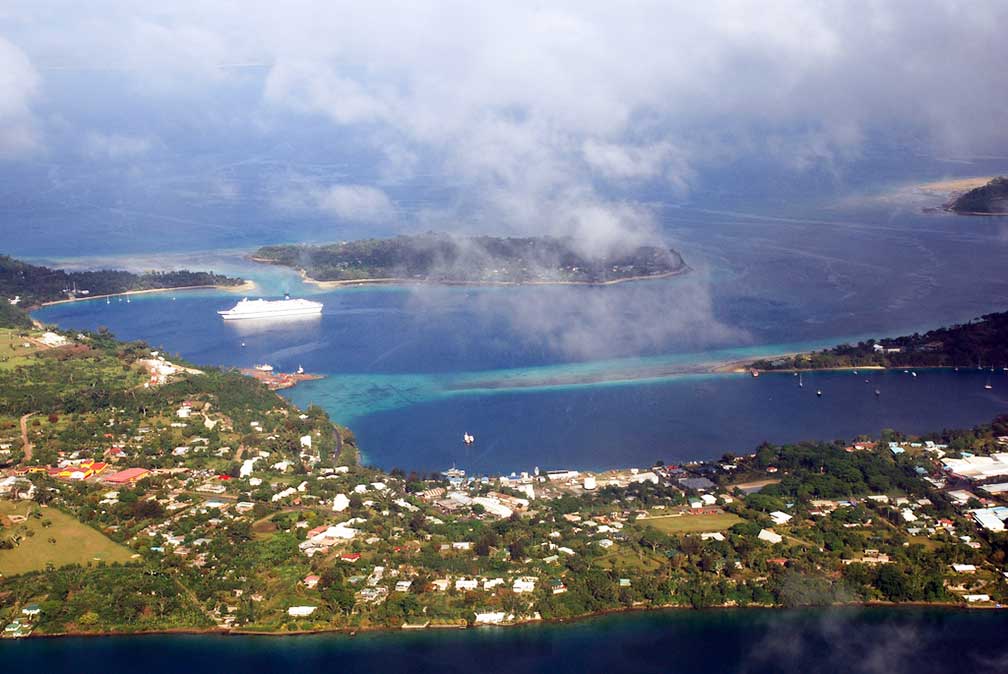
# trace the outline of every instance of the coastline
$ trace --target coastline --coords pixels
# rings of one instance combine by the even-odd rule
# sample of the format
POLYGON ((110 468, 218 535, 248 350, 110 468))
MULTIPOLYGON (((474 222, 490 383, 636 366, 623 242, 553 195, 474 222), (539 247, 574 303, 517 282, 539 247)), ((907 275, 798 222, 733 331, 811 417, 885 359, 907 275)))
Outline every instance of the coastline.
POLYGON ((130 631, 113 630, 96 632, 78 631, 39 634, 33 633, 19 639, 102 638, 140 636, 175 635, 234 637, 257 637, 276 638, 321 635, 330 635, 349 638, 359 634, 392 634, 403 631, 456 630, 472 630, 574 624, 606 617, 633 613, 743 611, 827 610, 849 608, 903 610, 929 608, 960 612, 1004 610, 995 604, 985 605, 972 605, 955 602, 889 602, 881 600, 861 601, 792 607, 763 604, 738 605, 726 604, 698 607, 676 604, 653 606, 630 606, 616 607, 565 618, 530 618, 497 624, 477 625, 466 622, 435 624, 392 627, 379 625, 351 627, 330 627, 284 631, 232 628, 217 626, 202 628, 170 628, 130 631))
MULTIPOLYGON (((627 282, 665 279, 685 274, 693 270, 685 264, 679 269, 658 274, 635 276, 605 281, 565 281, 561 280, 543 281, 460 281, 391 277, 336 280, 320 280, 310 277, 304 269, 294 268, 303 282, 321 289, 332 289, 353 286, 380 285, 422 285, 476 287, 548 286, 609 286, 627 282)), ((291 268, 268 259, 249 255, 246 259, 258 263, 291 268)))
POLYGON ((210 284, 134 290, 117 293, 109 293, 44 302, 36 306, 30 308, 30 310, 55 305, 78 302, 84 302, 98 299, 174 291, 186 291, 202 289, 218 289, 233 292, 249 292, 255 290, 257 286, 254 281, 245 279, 242 284, 233 286, 229 285, 218 285, 210 284))

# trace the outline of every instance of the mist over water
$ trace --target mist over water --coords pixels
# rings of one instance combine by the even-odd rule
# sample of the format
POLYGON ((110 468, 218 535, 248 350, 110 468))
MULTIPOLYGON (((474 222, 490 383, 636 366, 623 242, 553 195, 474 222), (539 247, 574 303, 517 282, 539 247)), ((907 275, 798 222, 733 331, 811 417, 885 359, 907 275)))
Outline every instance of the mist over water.
MULTIPOLYGON (((236 295, 218 290, 152 295, 125 302, 85 302, 52 306, 36 315, 66 327, 110 327, 120 338, 145 340, 197 362, 245 367, 264 361, 289 372, 299 366, 327 376, 284 393, 299 405, 319 404, 357 433, 367 460, 379 466, 434 469, 455 463, 474 471, 500 472, 540 467, 600 468, 720 456, 725 451, 746 452, 760 442, 845 437, 889 427, 918 432, 982 422, 1007 409, 1004 385, 985 393, 972 373, 922 372, 916 380, 898 373, 875 374, 884 395, 877 401, 861 377, 845 374, 812 375, 802 396, 784 376, 700 375, 713 362, 765 356, 941 326, 1004 308, 1008 282, 1001 270, 1008 247, 1004 218, 967 218, 885 209, 871 202, 825 208, 809 216, 663 206, 663 231, 694 270, 684 276, 604 287, 542 286, 491 288, 422 286, 321 289, 303 283, 289 270, 248 263, 237 251, 194 255, 190 264, 253 278, 267 297, 288 291, 326 303, 321 319, 288 323, 223 323, 214 313, 236 301, 236 295), (459 440, 464 431, 477 435, 477 445, 467 449, 459 440), (820 381, 826 390, 822 401, 811 395, 820 381)), ((103 264, 144 268, 152 258, 100 258, 103 264)), ((164 266, 178 266, 186 254, 162 258, 164 266)))

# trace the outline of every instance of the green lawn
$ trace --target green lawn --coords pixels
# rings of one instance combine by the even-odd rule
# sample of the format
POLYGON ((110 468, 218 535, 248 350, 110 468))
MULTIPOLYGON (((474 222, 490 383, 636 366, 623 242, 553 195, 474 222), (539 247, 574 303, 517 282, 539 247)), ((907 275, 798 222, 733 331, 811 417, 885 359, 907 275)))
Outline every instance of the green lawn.
POLYGON ((5 517, 12 514, 23 515, 37 507, 34 503, 23 501, 18 502, 0 501, 0 515, 5 525, 0 531, 0 536, 7 538, 19 533, 22 537, 21 543, 11 550, 0 550, 0 575, 11 576, 35 570, 44 570, 49 563, 57 567, 74 563, 86 564, 93 561, 120 562, 130 561, 134 553, 72 517, 52 507, 41 509, 41 520, 30 516, 25 523, 13 524, 5 517), (49 527, 42 526, 46 519, 52 523, 49 527), (26 535, 28 531, 34 532, 33 536, 26 535))
POLYGON ((19 337, 18 333, 23 331, 7 328, 0 328, 0 369, 10 369, 32 362, 32 355, 41 349, 34 344, 28 348, 23 348, 23 343, 27 342, 27 338, 19 337))
POLYGON ((733 525, 743 521, 742 519, 731 513, 651 517, 638 521, 668 534, 675 534, 722 531, 729 529, 733 525))

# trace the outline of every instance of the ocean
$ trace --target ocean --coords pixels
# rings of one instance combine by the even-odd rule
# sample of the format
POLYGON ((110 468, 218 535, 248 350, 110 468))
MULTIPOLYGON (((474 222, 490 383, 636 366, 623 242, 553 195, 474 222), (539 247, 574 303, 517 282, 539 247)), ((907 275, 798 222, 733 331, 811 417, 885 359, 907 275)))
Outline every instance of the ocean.
POLYGON ((101 672, 107 674, 142 670, 147 674, 185 670, 193 674, 228 671, 255 672, 439 672, 563 673, 600 672, 668 673, 685 672, 760 674, 782 672, 824 673, 925 674, 953 671, 992 674, 1008 669, 1008 648, 1003 637, 1008 621, 1004 611, 975 611, 932 608, 835 608, 831 609, 663 611, 605 616, 568 624, 459 630, 275 637, 176 635, 88 638, 35 639, 0 642, 0 662, 11 672, 42 668, 52 674, 101 672))

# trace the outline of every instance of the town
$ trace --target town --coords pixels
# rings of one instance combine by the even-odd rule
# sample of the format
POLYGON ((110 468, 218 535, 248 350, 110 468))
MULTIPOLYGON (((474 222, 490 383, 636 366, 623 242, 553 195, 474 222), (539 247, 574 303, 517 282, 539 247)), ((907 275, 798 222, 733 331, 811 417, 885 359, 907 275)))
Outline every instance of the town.
POLYGON ((9 353, 0 370, 0 614, 5 636, 152 631, 168 629, 285 633, 306 631, 457 627, 573 618, 609 610, 666 607, 792 606, 876 602, 929 602, 993 608, 1007 600, 1008 417, 974 429, 911 438, 889 430, 877 438, 762 446, 717 460, 594 472, 534 467, 507 475, 469 475, 461 466, 430 474, 362 467, 352 431, 334 424, 320 408, 297 409, 260 382, 234 371, 197 367, 138 343, 120 343, 107 334, 11 329, 0 340, 9 353))

